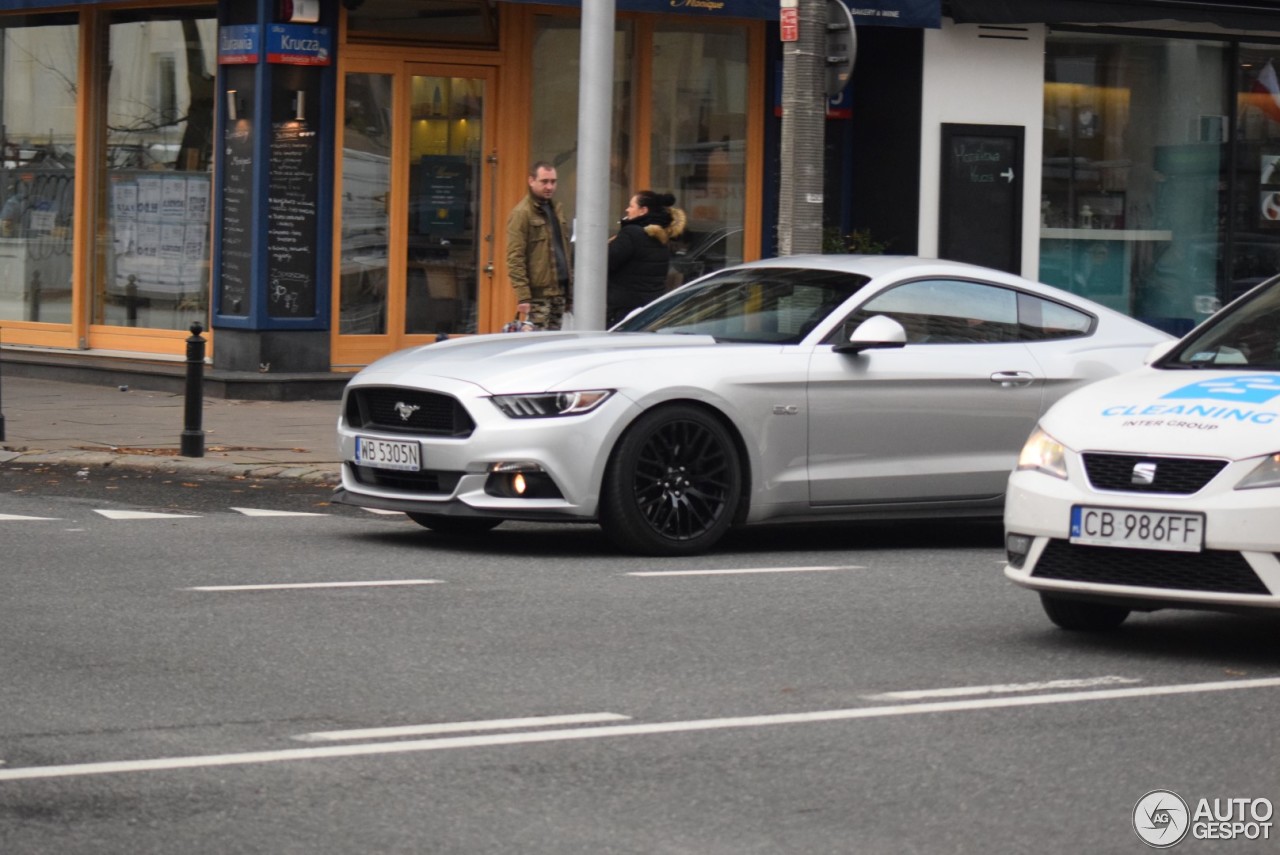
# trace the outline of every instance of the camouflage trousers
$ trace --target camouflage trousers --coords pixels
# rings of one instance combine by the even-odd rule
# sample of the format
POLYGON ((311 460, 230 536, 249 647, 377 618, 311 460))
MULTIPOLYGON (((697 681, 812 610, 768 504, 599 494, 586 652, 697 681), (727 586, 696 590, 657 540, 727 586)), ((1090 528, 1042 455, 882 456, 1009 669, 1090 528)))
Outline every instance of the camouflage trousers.
POLYGON ((537 330, 560 330, 567 301, 565 295, 555 295, 546 297, 535 297, 529 301, 530 307, 528 319, 537 330))

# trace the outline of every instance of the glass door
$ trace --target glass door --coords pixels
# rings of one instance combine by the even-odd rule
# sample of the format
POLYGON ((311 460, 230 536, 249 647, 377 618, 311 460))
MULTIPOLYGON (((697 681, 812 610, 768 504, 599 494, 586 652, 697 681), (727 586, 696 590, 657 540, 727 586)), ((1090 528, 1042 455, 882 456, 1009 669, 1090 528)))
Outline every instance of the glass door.
POLYGON ((493 161, 490 95, 493 91, 492 68, 433 65, 406 62, 353 64, 345 72, 342 98, 344 107, 339 205, 338 295, 335 321, 334 366, 359 366, 401 348, 477 331, 493 261, 495 215, 491 198, 493 161))

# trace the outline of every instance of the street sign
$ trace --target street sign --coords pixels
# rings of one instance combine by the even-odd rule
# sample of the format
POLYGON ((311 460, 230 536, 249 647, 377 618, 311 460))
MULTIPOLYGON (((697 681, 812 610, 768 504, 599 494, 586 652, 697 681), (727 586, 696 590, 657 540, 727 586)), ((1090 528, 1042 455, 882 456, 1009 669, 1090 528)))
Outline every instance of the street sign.
POLYGON ((835 97, 847 86, 853 70, 856 56, 856 34, 852 14, 841 0, 828 0, 827 17, 826 62, 826 92, 829 97, 835 97))
POLYGON ((784 42, 791 42, 798 41, 799 34, 798 17, 798 9, 795 7, 786 7, 780 9, 780 32, 781 36, 780 40, 784 42))

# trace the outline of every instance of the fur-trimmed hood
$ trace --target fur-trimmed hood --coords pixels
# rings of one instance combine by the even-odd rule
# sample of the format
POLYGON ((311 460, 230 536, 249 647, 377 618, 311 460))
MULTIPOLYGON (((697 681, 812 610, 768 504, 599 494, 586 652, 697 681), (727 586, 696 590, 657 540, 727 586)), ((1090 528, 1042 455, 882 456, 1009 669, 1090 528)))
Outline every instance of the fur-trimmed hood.
MULTIPOLYGON (((665 245, 671 240, 679 237, 684 232, 687 220, 686 215, 682 209, 673 206, 666 210, 670 215, 670 222, 664 226, 658 222, 650 222, 643 227, 646 234, 656 239, 665 245)), ((651 215, 642 219, 657 219, 651 215)))

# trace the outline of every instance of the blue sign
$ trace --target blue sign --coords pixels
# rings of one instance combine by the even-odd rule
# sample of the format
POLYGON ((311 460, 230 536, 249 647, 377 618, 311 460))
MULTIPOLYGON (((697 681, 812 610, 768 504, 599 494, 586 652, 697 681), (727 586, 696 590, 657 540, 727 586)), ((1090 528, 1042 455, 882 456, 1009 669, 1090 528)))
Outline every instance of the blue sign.
POLYGON ((233 25, 219 29, 218 64, 252 64, 258 61, 260 49, 259 29, 257 25, 233 25))
MULTIPOLYGON (((717 18, 749 18, 778 21, 780 16, 779 0, 616 0, 616 10, 620 12, 640 12, 678 14, 694 14, 717 18)), ((941 0, 844 0, 852 14, 856 25, 896 26, 918 28, 939 28, 941 24, 941 0)), ((583 0, 506 0, 506 2, 520 2, 581 7, 583 0)))
POLYGON ((1266 403, 1280 394, 1280 376, 1263 374, 1264 375, 1248 375, 1202 381, 1171 391, 1161 397, 1165 399, 1209 399, 1257 404, 1266 403))
POLYGON ((332 53, 330 28, 303 24, 271 24, 268 29, 266 51, 268 63, 316 66, 325 66, 331 63, 332 53))

